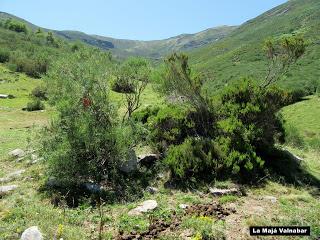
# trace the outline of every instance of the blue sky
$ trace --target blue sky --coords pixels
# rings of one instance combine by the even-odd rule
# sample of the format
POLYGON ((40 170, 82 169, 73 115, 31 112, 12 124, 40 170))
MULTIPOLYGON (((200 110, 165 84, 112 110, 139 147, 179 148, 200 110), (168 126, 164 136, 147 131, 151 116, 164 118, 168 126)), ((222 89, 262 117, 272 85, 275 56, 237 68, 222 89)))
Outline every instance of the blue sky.
POLYGON ((89 0, 0 0, 0 11, 7 12, 16 15, 42 27, 59 30, 79 30, 87 33, 126 39, 134 39, 145 40, 162 39, 174 36, 183 33, 195 33, 211 27, 222 25, 238 25, 276 6, 286 2, 286 0, 89 0))

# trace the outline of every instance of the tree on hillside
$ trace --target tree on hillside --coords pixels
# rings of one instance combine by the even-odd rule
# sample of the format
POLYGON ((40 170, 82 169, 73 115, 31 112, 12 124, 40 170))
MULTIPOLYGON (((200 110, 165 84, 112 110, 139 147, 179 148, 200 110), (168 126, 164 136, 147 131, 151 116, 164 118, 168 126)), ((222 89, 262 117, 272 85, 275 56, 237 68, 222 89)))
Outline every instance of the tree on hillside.
POLYGON ((265 88, 272 84, 276 82, 288 72, 291 65, 292 65, 304 54, 306 47, 306 43, 302 37, 294 36, 285 37, 277 41, 272 39, 268 39, 265 43, 264 49, 265 49, 268 61, 267 73, 263 83, 261 85, 262 88, 265 88))
POLYGON ((116 71, 116 80, 113 87, 114 91, 116 87, 119 93, 120 92, 124 93, 125 98, 126 110, 123 120, 127 117, 130 118, 133 112, 139 108, 141 104, 141 96, 150 81, 150 77, 151 69, 149 64, 147 60, 140 58, 130 58, 118 67, 116 71))

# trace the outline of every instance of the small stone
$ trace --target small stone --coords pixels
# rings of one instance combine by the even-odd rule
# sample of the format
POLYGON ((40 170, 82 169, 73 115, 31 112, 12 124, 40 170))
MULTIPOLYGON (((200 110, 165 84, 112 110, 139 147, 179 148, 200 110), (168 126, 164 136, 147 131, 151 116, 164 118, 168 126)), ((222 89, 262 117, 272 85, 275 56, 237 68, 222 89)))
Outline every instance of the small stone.
POLYGON ((264 199, 267 200, 271 201, 272 203, 276 203, 277 202, 277 198, 273 196, 265 196, 264 199))
POLYGON ((219 196, 234 194, 238 194, 239 193, 238 189, 234 188, 226 189, 210 188, 209 189, 209 190, 212 195, 219 196))
POLYGON ((140 214, 145 213, 154 210, 158 205, 156 201, 154 200, 149 200, 145 201, 137 207, 129 211, 128 215, 134 216, 138 215, 142 215, 140 214))
POLYGON ((184 209, 188 208, 190 206, 186 204, 181 204, 180 203, 179 208, 184 209))
POLYGON ((158 189, 154 187, 148 186, 146 189, 146 191, 152 194, 154 194, 158 192, 158 189))
POLYGON ((4 195, 10 192, 11 191, 15 190, 18 186, 16 185, 8 185, 6 186, 0 186, 0 196, 4 195))
POLYGON ((20 240, 43 240, 43 237, 37 226, 33 226, 27 229, 22 233, 21 238, 20 240))
POLYGON ((25 152, 21 149, 16 149, 10 152, 9 153, 10 156, 16 158, 21 158, 25 156, 25 152))

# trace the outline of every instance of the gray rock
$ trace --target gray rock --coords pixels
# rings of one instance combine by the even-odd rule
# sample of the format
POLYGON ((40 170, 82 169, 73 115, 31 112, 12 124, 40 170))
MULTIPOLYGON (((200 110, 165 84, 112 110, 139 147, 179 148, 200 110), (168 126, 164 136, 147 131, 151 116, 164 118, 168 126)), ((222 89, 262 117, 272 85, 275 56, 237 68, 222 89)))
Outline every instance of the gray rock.
POLYGON ((190 206, 186 204, 181 204, 180 203, 179 208, 184 209, 188 208, 190 206))
POLYGON ((21 149, 16 149, 10 152, 9 153, 10 156, 16 158, 21 158, 25 156, 25 152, 21 149))
POLYGON ((8 185, 6 186, 0 186, 0 196, 2 196, 14 190, 19 186, 15 185, 8 185))
POLYGON ((129 173, 133 172, 137 170, 137 157, 134 150, 130 150, 128 153, 128 160, 124 161, 120 167, 120 169, 122 172, 129 173))
POLYGON ((25 170, 18 170, 9 174, 5 177, 4 178, 0 178, 0 183, 9 182, 20 176, 21 174, 25 172, 25 170))
POLYGON ((20 240, 43 240, 43 237, 40 231, 37 226, 33 226, 29 228, 24 231, 21 236, 20 240))
POLYGON ((146 191, 152 194, 154 194, 158 192, 158 189, 154 187, 148 186, 146 189, 146 191))
POLYGON ((277 198, 273 196, 265 196, 264 199, 273 202, 271 203, 276 203, 277 202, 277 198))
POLYGON ((4 94, 0 94, 0 99, 5 99, 9 98, 9 95, 4 94))
POLYGON ((145 213, 154 210, 158 205, 156 201, 154 200, 147 200, 142 203, 137 207, 129 211, 128 215, 132 216, 141 215, 143 213, 145 213))
POLYGON ((226 189, 210 188, 209 189, 210 193, 215 196, 220 196, 234 194, 239 194, 239 193, 238 189, 234 188, 226 189))

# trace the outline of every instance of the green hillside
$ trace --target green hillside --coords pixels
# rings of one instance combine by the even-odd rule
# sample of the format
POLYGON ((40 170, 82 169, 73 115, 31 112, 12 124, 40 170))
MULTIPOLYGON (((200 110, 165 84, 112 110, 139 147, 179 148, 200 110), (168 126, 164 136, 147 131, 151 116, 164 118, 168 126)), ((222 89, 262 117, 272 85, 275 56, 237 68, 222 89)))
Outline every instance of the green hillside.
POLYGON ((303 58, 299 60, 292 70, 281 83, 292 88, 302 87, 305 88, 312 88, 319 84, 320 74, 320 1, 316 0, 291 0, 286 3, 268 11, 254 19, 248 21, 235 30, 227 37, 217 43, 209 45, 194 51, 190 55, 191 60, 198 70, 213 70, 215 80, 210 83, 211 90, 218 88, 233 80, 238 80, 240 76, 252 76, 259 79, 265 75, 266 65, 266 59, 263 50, 263 42, 270 37, 279 38, 284 35, 289 34, 299 34, 303 35, 309 44, 307 51, 303 58))

